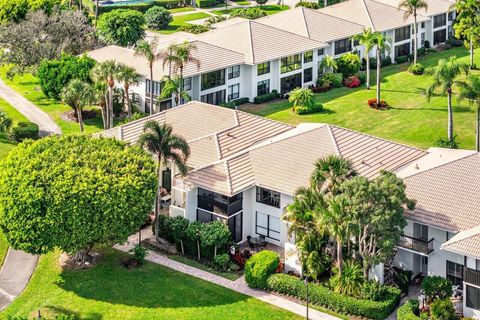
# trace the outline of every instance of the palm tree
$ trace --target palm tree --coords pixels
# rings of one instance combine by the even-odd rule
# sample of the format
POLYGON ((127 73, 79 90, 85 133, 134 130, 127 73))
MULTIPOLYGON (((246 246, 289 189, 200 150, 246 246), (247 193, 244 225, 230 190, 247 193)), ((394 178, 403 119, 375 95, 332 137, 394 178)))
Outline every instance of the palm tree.
POLYGON ((425 0, 402 0, 399 5, 399 9, 405 9, 404 20, 406 20, 413 15, 414 19, 414 40, 413 44, 414 48, 414 64, 418 63, 417 62, 417 45, 418 37, 417 14, 417 10, 422 9, 427 10, 428 6, 425 0))
POLYGON ((370 52, 373 48, 375 44, 375 33, 371 31, 373 30, 370 28, 364 28, 362 32, 362 34, 356 35, 353 38, 354 41, 358 41, 359 43, 365 47, 366 63, 366 88, 370 90, 370 52))
POLYGON ((381 76, 380 78, 381 72, 380 73, 381 67, 381 56, 382 52, 389 52, 391 45, 391 40, 382 34, 378 32, 374 32, 374 37, 373 42, 376 49, 377 70, 376 75, 376 97, 377 105, 381 101, 380 97, 381 87, 380 89, 381 81, 381 76))
POLYGON ((93 85, 94 95, 93 99, 93 103, 99 106, 100 106, 101 110, 102 120, 104 128, 104 130, 108 129, 107 122, 107 110, 108 92, 107 87, 108 87, 105 82, 95 82, 93 85))
POLYGON ((462 73, 462 69, 463 70, 468 73, 468 69, 466 65, 458 62, 456 56, 451 56, 448 60, 444 59, 439 59, 437 66, 433 70, 433 74, 432 74, 434 82, 431 85, 427 90, 426 93, 429 102, 433 94, 437 88, 441 88, 441 94, 447 94, 448 104, 448 124, 447 129, 448 139, 451 141, 453 138, 453 121, 452 98, 452 87, 455 83, 455 79, 462 73))
POLYGON ((458 98, 459 100, 468 99, 472 104, 476 102, 476 152, 480 151, 480 76, 471 74, 467 77, 467 81, 462 81, 456 82, 460 90, 458 98))
POLYGON ((140 81, 140 77, 134 68, 123 65, 119 65, 119 68, 117 76, 117 80, 123 84, 124 90, 124 96, 127 103, 127 109, 128 117, 130 117, 132 113, 132 105, 129 93, 130 86, 134 86, 139 85, 140 81))
POLYGON ((174 95, 175 104, 178 105, 181 98, 184 101, 188 101, 192 98, 184 90, 180 77, 176 76, 173 77, 165 76, 163 81, 164 85, 160 95, 159 100, 171 99, 172 95, 174 95))
POLYGON ((172 133, 173 130, 171 126, 167 124, 160 124, 156 121, 150 120, 145 123, 144 128, 144 133, 139 137, 138 144, 145 148, 155 156, 157 161, 157 173, 158 181, 154 212, 155 212, 155 237, 158 242, 158 231, 159 227, 158 222, 159 204, 159 200, 161 185, 161 169, 162 165, 166 165, 168 161, 171 161, 178 169, 181 175, 185 175, 188 170, 186 163, 190 153, 190 148, 186 140, 182 137, 172 133))
POLYGON ((80 132, 83 133, 84 129, 83 123, 82 112, 84 107, 92 103, 94 98, 94 90, 91 84, 78 79, 73 79, 63 88, 60 96, 62 101, 73 109, 78 120, 80 127, 80 132))
POLYGON ((150 86, 149 90, 150 94, 150 104, 149 108, 150 110, 150 114, 154 113, 153 112, 153 66, 155 61, 159 60, 160 56, 157 51, 158 45, 158 38, 155 37, 151 42, 144 40, 139 41, 135 47, 135 55, 144 57, 147 60, 150 73, 150 86))
POLYGON ((478 31, 480 23, 480 5, 478 0, 459 0, 455 2, 455 10, 457 14, 456 20, 454 28, 455 32, 457 38, 462 39, 466 39, 468 42, 468 46, 470 53, 470 68, 473 69, 474 67, 474 47, 479 43, 478 31))
POLYGON ((290 92, 289 97, 288 99, 291 104, 292 102, 292 112, 296 112, 297 108, 305 108, 310 110, 313 109, 315 104, 314 95, 311 89, 307 88, 296 88, 290 92))
POLYGON ((103 82, 107 85, 108 93, 106 113, 106 117, 107 129, 112 128, 113 126, 113 93, 115 85, 115 79, 118 73, 118 64, 113 60, 107 60, 96 65, 92 70, 92 77, 95 82, 103 82))
POLYGON ((335 155, 330 155, 316 161, 314 165, 315 167, 310 180, 312 188, 325 193, 336 195, 338 191, 338 188, 342 182, 356 175, 356 172, 353 170, 351 161, 335 155))
POLYGON ((326 69, 329 72, 334 72, 336 69, 337 71, 337 64, 335 60, 332 56, 326 55, 325 55, 320 64, 320 68, 326 69))

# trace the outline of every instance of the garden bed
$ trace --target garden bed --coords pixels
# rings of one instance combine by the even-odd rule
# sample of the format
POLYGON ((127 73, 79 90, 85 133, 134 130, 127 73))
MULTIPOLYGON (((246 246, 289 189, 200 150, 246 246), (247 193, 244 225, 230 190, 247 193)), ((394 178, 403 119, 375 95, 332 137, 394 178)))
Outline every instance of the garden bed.
POLYGON ((168 258, 170 259, 187 265, 219 276, 234 281, 238 279, 243 275, 243 271, 239 270, 240 271, 224 271, 226 272, 216 270, 215 268, 211 266, 209 262, 205 260, 197 261, 190 257, 178 255, 169 255, 168 258))

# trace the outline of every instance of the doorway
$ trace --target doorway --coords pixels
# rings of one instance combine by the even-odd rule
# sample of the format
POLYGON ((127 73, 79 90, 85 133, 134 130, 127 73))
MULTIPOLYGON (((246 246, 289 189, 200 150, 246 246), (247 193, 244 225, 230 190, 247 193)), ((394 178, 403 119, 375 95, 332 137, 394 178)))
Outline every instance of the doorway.
POLYGON ((302 74, 301 72, 296 74, 282 78, 281 79, 281 94, 283 95, 293 90, 293 89, 302 87, 302 74))

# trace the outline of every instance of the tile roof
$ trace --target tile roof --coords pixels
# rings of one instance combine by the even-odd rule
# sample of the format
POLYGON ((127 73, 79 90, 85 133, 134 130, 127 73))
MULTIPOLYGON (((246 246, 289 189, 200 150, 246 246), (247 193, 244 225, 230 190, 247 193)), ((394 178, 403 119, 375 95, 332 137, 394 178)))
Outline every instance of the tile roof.
POLYGON ((466 255, 480 260, 480 225, 461 232, 457 234, 449 240, 441 245, 441 249, 444 250, 454 252, 462 255, 466 255))
POLYGON ((276 14, 267 16, 256 20, 270 26, 290 31, 296 34, 311 38, 323 42, 329 42, 350 37, 361 32, 365 26, 330 15, 324 13, 317 10, 309 9, 301 6, 293 9, 286 10, 276 14))
POLYGON ((216 29, 210 31, 199 35, 199 40, 243 53, 247 64, 254 64, 276 59, 297 53, 327 46, 326 44, 317 41, 294 33, 269 26, 256 21, 246 20, 235 24, 216 29))
MULTIPOLYGON (((445 13, 451 10, 453 5, 454 5, 454 2, 447 0, 425 0, 428 6, 426 10, 422 9, 418 10, 418 13, 424 15, 431 16, 443 13, 445 13)), ((398 7, 398 6, 400 2, 399 0, 377 0, 375 1, 381 2, 387 4, 391 6, 398 7)))
MULTIPOLYGON (((375 31, 385 31, 401 27, 413 23, 414 19, 410 16, 406 21, 404 18, 405 11, 394 6, 388 5, 384 3, 372 0, 349 0, 347 1, 328 6, 318 10, 321 12, 363 25, 365 25, 375 31)), ((429 18, 422 15, 417 15, 417 22, 427 21, 429 18)))
POLYGON ((405 216, 409 219, 450 231, 460 231, 468 229, 473 226, 480 225, 480 190, 479 186, 480 176, 480 154, 477 153, 461 158, 403 178, 406 185, 407 195, 418 202, 414 211, 407 211, 405 216))

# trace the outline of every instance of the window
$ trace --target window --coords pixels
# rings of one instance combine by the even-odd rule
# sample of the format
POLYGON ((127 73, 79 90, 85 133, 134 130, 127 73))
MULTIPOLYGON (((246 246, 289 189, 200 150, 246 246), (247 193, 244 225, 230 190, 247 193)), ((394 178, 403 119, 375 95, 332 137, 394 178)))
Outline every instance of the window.
POLYGON ((422 22, 421 24, 421 28, 424 29, 425 29, 425 22, 422 22))
POLYGON ((341 54, 346 52, 350 52, 352 49, 351 40, 348 38, 344 39, 335 41, 335 49, 334 51, 335 55, 341 54))
POLYGON ((267 80, 259 81, 257 84, 257 96, 265 94, 270 93, 270 81, 268 78, 267 80))
POLYGON ((228 88, 228 99, 230 102, 230 100, 239 98, 239 89, 240 85, 238 84, 233 84, 235 85, 230 85, 228 88))
POLYGON ((452 38, 454 37, 454 33, 453 26, 451 25, 449 26, 448 27, 448 38, 452 38))
POLYGON ((454 12, 452 11, 448 13, 448 21, 453 21, 454 19, 454 12))
POLYGON ((308 51, 304 53, 304 63, 312 62, 313 60, 313 51, 308 51))
POLYGON ((256 201, 267 205, 279 208, 280 206, 280 193, 275 191, 260 187, 256 187, 256 201))
POLYGON ((204 74, 201 75, 201 90, 205 90, 213 88, 225 84, 225 70, 223 69, 221 70, 220 70, 204 74))
POLYGON ((405 56, 409 54, 410 54, 410 43, 404 43, 406 44, 399 45, 395 47, 395 59, 399 58, 397 57, 405 56))
POLYGON ((425 43, 425 33, 423 33, 425 32, 421 33, 421 47, 424 47, 425 43))
POLYGON ((459 286, 463 285, 463 265, 452 262, 447 260, 446 265, 447 263, 447 269, 446 273, 447 277, 446 278, 451 281, 453 285, 457 285, 459 286))
POLYGON ((240 66, 238 65, 236 66, 235 66, 228 68, 228 79, 231 79, 236 78, 240 76, 240 66))
POLYGON ((446 29, 442 29, 434 32, 433 43, 435 45, 439 45, 437 44, 444 43, 446 40, 446 29))
POLYGON ((300 54, 294 54, 296 55, 289 56, 281 59, 281 73, 284 73, 296 70, 301 68, 302 66, 302 55, 300 54))
POLYGON ((261 63, 257 65, 257 75, 259 76, 261 75, 270 73, 270 62, 264 62, 266 63, 261 63))
POLYGON ((318 56, 320 56, 324 55, 324 49, 322 48, 323 49, 318 49, 318 56))
POLYGON ((446 231, 446 241, 450 240, 454 235, 455 237, 455 233, 450 232, 446 231))
POLYGON ((304 78, 303 82, 305 83, 310 82, 313 80, 313 75, 312 68, 309 68, 304 70, 304 75, 303 73, 304 78))
POLYGON ((188 91, 192 89, 192 78, 190 77, 188 78, 184 78, 183 81, 183 89, 184 91, 188 91))
POLYGON ((359 40, 354 39, 356 40, 353 41, 353 46, 355 47, 359 45, 360 44, 359 40))
POLYGON ((217 105, 219 105, 224 102, 225 102, 226 90, 221 90, 207 94, 201 96, 201 102, 217 105))
POLYGON ((256 214, 256 234, 263 235, 274 240, 280 241, 280 219, 257 211, 256 214))
POLYGON ((439 28, 437 27, 445 26, 446 24, 446 14, 440 14, 436 16, 434 16, 434 28, 439 28))
POLYGON ((466 297, 465 295, 466 302, 466 306, 473 309, 480 310, 480 288, 475 287, 468 285, 466 285, 466 297))
POLYGON ((395 29, 395 42, 398 42, 406 40, 410 38, 410 26, 406 26, 406 27, 395 29))
MULTIPOLYGON (((163 85, 162 85, 158 82, 157 81, 153 81, 153 95, 159 95, 162 89, 163 89, 163 85)), ((151 82, 148 78, 146 81, 146 92, 149 93, 150 93, 150 84, 151 82)))

